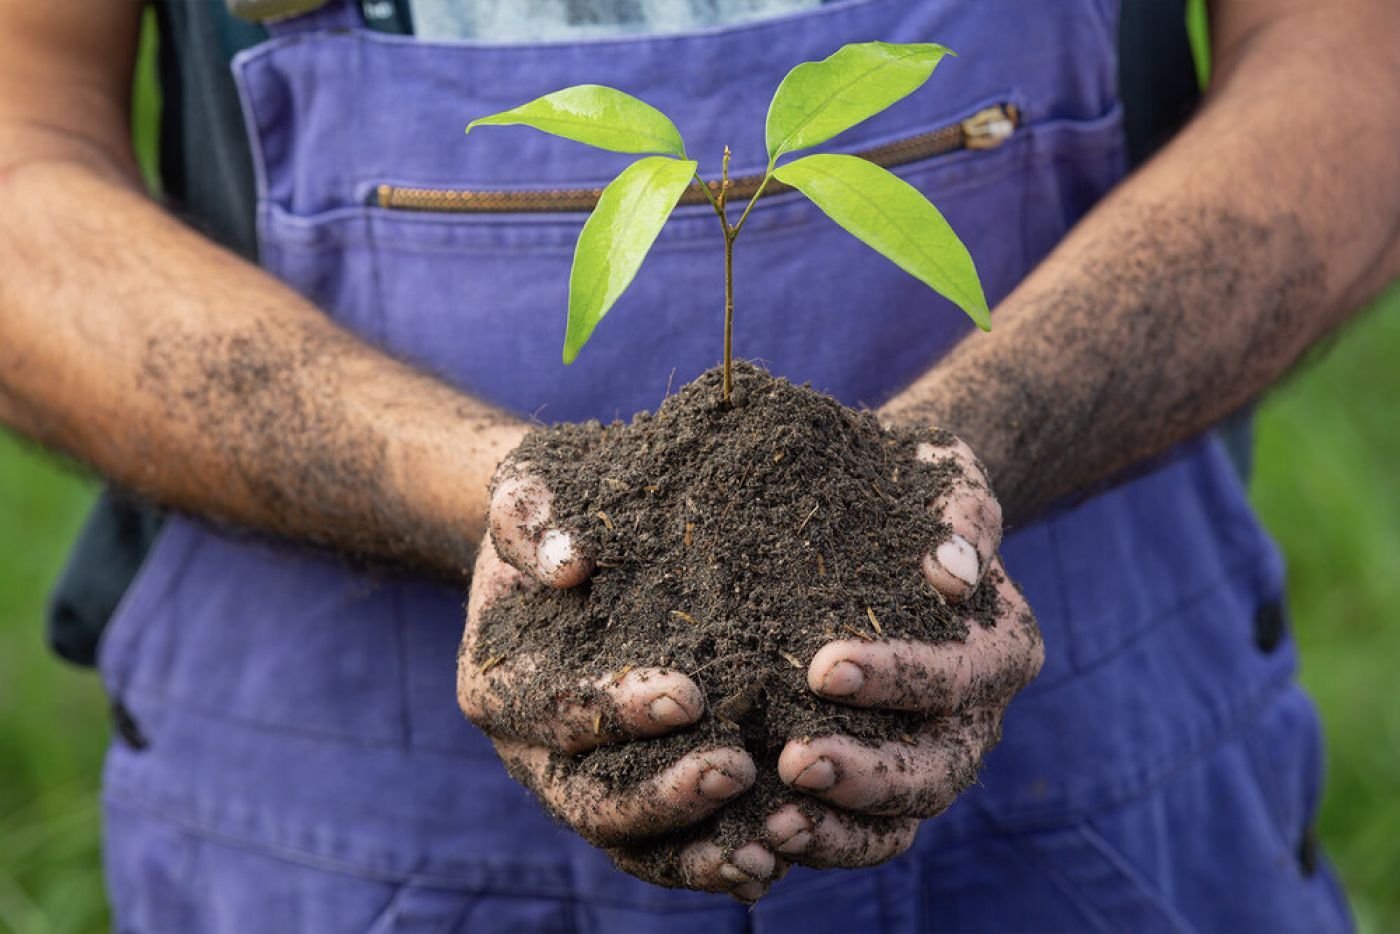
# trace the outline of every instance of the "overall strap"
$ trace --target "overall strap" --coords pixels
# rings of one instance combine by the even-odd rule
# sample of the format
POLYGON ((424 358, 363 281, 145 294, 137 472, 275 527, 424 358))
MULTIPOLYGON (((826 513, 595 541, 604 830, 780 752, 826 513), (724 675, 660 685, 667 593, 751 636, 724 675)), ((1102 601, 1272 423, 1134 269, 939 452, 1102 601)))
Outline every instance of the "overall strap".
POLYGON ((231 14, 239 18, 263 26, 270 36, 276 37, 334 29, 348 29, 364 25, 355 0, 225 0, 231 14))

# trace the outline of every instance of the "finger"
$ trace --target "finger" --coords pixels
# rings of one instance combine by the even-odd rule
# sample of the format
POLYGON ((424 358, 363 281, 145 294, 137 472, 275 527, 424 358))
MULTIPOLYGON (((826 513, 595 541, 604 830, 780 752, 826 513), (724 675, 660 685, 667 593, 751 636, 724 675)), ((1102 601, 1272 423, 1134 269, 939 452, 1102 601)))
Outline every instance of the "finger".
POLYGON ((652 778, 625 789, 610 790, 597 779, 581 773, 565 774, 551 767, 549 752, 542 747, 499 741, 495 744, 511 775, 533 790, 555 814, 564 820, 596 846, 613 846, 631 840, 673 832, 705 817, 751 786, 757 773, 750 757, 744 750, 725 746, 689 753, 652 778))
POLYGON ((553 587, 566 588, 580 584, 591 574, 594 566, 591 558, 577 553, 571 533, 553 524, 553 493, 537 474, 530 472, 528 463, 503 465, 492 492, 489 515, 492 536, 503 558, 518 569, 553 587))
POLYGON ((767 841, 779 857, 814 868, 856 868, 876 865, 887 861, 907 851, 917 836, 919 820, 911 818, 872 817, 846 813, 822 806, 814 820, 795 804, 787 804, 766 820, 767 841))
POLYGON ((924 463, 948 466, 951 478, 949 486, 932 505, 951 529, 950 537, 922 556, 922 568, 928 582, 951 601, 960 601, 971 593, 992 561, 1001 542, 1003 521, 1001 508, 992 491, 984 469, 964 442, 946 433, 939 433, 936 442, 921 442, 915 454, 924 463))
POLYGON ((725 893, 751 905, 769 890, 772 884, 782 878, 791 866, 789 861, 775 856, 767 845, 755 841, 742 846, 726 859, 723 850, 712 840, 706 839, 688 844, 675 844, 664 841, 649 841, 644 844, 611 848, 609 854, 619 868, 645 881, 664 886, 725 893))
POLYGON ((704 695, 690 678, 671 669, 641 668, 584 682, 570 683, 542 709, 520 703, 519 683, 535 669, 530 660, 479 659, 476 652, 478 621, 487 606, 514 590, 540 586, 500 559, 488 542, 483 544, 476 563, 468 605, 468 622, 459 656, 458 679, 458 704, 470 720, 492 735, 532 742, 572 755, 609 743, 658 736, 695 722, 704 712, 704 695))
POLYGON ((561 690, 546 698, 522 699, 519 686, 534 671, 531 661, 492 663, 494 658, 478 665, 465 651, 459 661, 458 683, 459 703, 467 717, 490 736, 544 746, 567 755, 576 755, 599 746, 662 735, 695 722, 704 712, 704 695, 691 679, 673 669, 641 668, 584 682, 562 682, 561 690))
POLYGON ((516 591, 540 586, 500 559, 493 545, 489 530, 478 551, 469 590, 466 626, 458 654, 457 689, 459 707, 472 722, 486 730, 488 716, 494 709, 491 703, 497 680, 485 677, 491 666, 485 660, 478 658, 479 626, 482 615, 491 604, 516 591))
POLYGON ((566 754, 574 755, 601 745, 662 735, 693 723, 704 713, 704 695, 691 679, 677 671, 657 668, 632 669, 621 677, 607 676, 594 681, 582 700, 561 706, 554 721, 541 732, 552 738, 552 747, 566 754))
POLYGON ((966 641, 933 644, 900 640, 867 641, 850 639, 828 643, 817 652, 808 668, 808 686, 820 696, 851 705, 930 713, 953 713, 1006 699, 1022 688, 1038 673, 1044 660, 1044 645, 1026 600, 1003 573, 998 560, 994 568, 998 600, 998 619, 991 628, 972 620, 966 641))
POLYGON ((935 720, 907 741, 892 741, 873 746, 845 736, 828 736, 789 742, 779 757, 778 768, 781 779, 794 789, 850 811, 874 815, 928 818, 943 812, 975 779, 983 757, 1000 739, 1001 708, 983 708, 959 716, 935 720))
POLYGON ((679 853, 679 863, 686 887, 702 891, 729 892, 740 890, 745 893, 758 890, 765 891, 775 880, 781 867, 773 853, 761 843, 751 842, 738 848, 726 858, 724 851, 711 840, 703 840, 685 846, 679 853))
POLYGON ((469 622, 476 620, 485 609, 512 592, 537 586, 534 581, 523 577, 518 570, 501 559, 492 541, 492 536, 489 531, 478 550, 469 589, 467 616, 469 622))

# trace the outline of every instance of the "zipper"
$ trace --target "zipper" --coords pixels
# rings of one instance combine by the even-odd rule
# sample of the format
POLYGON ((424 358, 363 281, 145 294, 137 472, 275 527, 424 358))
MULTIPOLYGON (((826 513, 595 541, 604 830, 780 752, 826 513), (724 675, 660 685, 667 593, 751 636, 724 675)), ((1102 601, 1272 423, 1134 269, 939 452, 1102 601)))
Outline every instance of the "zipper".
MULTIPOLYGON (((387 210, 448 213, 480 213, 583 212, 592 210, 601 195, 602 187, 523 190, 484 190, 380 185, 370 192, 369 204, 387 210)), ((1020 111, 1014 104, 1004 103, 985 108, 962 120, 924 133, 855 153, 888 169, 963 150, 988 150, 1000 146, 1012 136, 1019 125, 1020 111)), ((730 202, 748 200, 763 180, 760 173, 731 179, 730 202)), ((681 195, 679 205, 707 204, 708 197, 696 182, 681 195)), ((762 199, 792 189, 774 178, 763 191, 762 199)), ((717 183, 711 183, 711 191, 717 192, 717 183)))

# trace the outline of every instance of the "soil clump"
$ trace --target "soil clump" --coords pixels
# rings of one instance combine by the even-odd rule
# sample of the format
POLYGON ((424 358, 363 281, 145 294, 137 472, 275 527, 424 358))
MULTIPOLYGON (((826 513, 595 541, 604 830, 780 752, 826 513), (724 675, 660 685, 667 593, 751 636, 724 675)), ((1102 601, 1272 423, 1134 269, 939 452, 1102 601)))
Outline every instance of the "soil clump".
POLYGON ((962 640, 969 624, 992 625, 998 597, 987 582, 957 608, 948 606, 921 574, 920 557, 951 535, 930 506, 962 472, 955 459, 917 460, 919 442, 949 443, 946 433, 883 428, 873 413, 852 410, 805 386, 797 386, 741 361, 735 364, 733 405, 720 403, 720 372, 714 369, 632 422, 565 424, 532 433, 512 457, 541 475, 553 492, 556 523, 572 531, 578 546, 597 560, 596 574, 578 589, 513 594, 483 613, 473 662, 531 657, 535 672, 523 685, 515 716, 544 717, 560 701, 559 683, 649 666, 676 669, 695 680, 706 696, 707 712, 696 725, 660 739, 606 746, 575 757, 555 756, 554 769, 585 771, 613 789, 646 780, 689 751, 723 745, 743 745, 759 769, 755 787, 685 835, 713 835, 726 852, 762 835, 764 817, 785 802, 812 802, 780 783, 776 761, 788 739, 840 733, 873 743, 907 740, 924 718, 920 715, 857 709, 822 700, 808 690, 806 667, 820 646, 837 639, 962 640))

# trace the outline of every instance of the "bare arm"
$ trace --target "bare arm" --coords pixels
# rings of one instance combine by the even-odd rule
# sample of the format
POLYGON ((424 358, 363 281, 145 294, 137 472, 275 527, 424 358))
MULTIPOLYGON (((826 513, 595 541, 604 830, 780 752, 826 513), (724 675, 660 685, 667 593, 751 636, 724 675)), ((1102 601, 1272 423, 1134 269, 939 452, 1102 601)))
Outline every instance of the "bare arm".
POLYGON ((998 308, 992 334, 973 337, 886 407, 889 417, 944 425, 964 438, 987 464, 1009 520, 1024 520, 1058 498, 1080 491, 1205 429, 1265 390, 1312 346, 1400 272, 1400 7, 1391 0, 1221 0, 1212 4, 1217 63, 1212 89, 1202 110, 1173 143, 1095 209, 998 308))
POLYGON ((515 420, 366 346, 276 280, 183 227, 142 194, 127 134, 127 95, 140 6, 128 0, 90 4, 0 2, 0 183, 0 421, 48 445, 68 451, 128 488, 183 510, 453 577, 465 576, 484 529, 488 480, 496 464, 524 433, 515 420))

